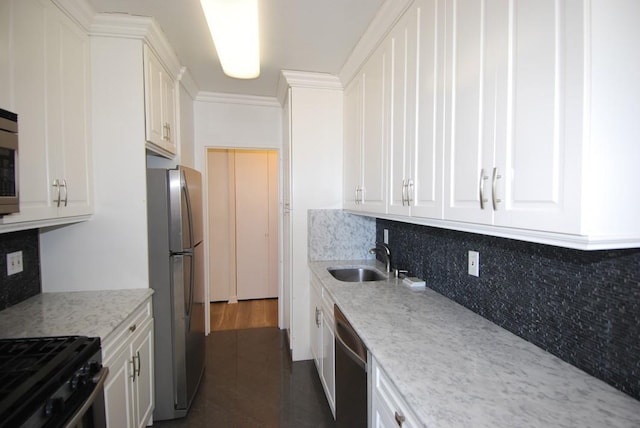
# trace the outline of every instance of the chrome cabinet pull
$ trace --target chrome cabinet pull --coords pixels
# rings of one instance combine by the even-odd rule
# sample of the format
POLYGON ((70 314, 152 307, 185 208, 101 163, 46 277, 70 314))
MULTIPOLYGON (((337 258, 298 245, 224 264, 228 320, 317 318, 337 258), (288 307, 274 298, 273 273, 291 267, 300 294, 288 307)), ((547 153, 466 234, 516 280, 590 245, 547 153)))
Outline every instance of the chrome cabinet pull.
POLYGON ((406 202, 406 179, 403 179, 402 182, 402 189, 401 193, 402 201, 402 206, 405 206, 406 202))
POLYGON ((163 126, 163 140, 170 141, 171 139, 171 127, 169 123, 167 122, 165 122, 163 126))
POLYGON ((492 200, 493 208, 496 212, 498 209, 498 204, 502 202, 502 200, 498 198, 497 199, 496 184, 497 180, 502 178, 502 177, 499 173, 498 175, 498 171, 497 167, 493 167, 492 188, 492 200))
POLYGON ((489 177, 485 175, 484 171, 486 170, 482 169, 481 170, 480 178, 479 191, 480 205, 481 209, 485 209, 485 205, 484 204, 489 201, 484 197, 484 183, 489 177))
POLYGON ((358 186, 356 186, 355 191, 355 197, 354 201, 356 205, 359 205, 360 203, 360 187, 358 186))
POLYGON ((60 207, 61 201, 61 195, 60 184, 59 179, 55 179, 52 185, 57 191, 57 198, 54 198, 53 202, 56 203, 57 207, 60 207))
POLYGON ((67 207, 68 203, 68 188, 67 184, 66 179, 62 179, 62 184, 59 186, 64 189, 64 207, 67 207))
MULTIPOLYGON (((141 367, 141 360, 140 353, 141 352, 137 351, 137 377, 140 377, 141 367)), ((135 356, 134 358, 136 358, 135 356)))
POLYGON ((132 380, 132 382, 135 382, 136 378, 136 371, 135 356, 133 356, 131 360, 128 362, 131 364, 132 370, 132 374, 129 376, 132 380))
POLYGON ((413 191, 413 180, 411 179, 407 179, 407 206, 411 206, 411 205, 413 201, 412 197, 413 191))
POLYGON ((398 426, 402 426, 406 419, 405 416, 404 416, 397 411, 395 411, 395 419, 398 425, 398 426))

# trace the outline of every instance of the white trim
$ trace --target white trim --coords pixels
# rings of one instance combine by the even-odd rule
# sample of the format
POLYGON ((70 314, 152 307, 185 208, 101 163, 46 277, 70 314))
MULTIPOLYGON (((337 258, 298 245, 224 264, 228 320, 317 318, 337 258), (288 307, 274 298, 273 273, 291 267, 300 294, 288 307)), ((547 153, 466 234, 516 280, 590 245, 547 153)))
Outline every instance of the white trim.
POLYGON ((379 9, 370 24, 349 56, 338 75, 342 84, 346 87, 351 81, 368 58, 391 30, 395 24, 415 0, 386 0, 379 9))
POLYGON ((144 41, 155 53, 162 64, 176 81, 182 71, 182 66, 162 30, 154 18, 115 13, 100 13, 95 15, 93 23, 90 30, 90 36, 114 37, 138 39, 144 41))
POLYGON ((640 244, 640 238, 634 238, 611 236, 589 236, 566 234, 523 229, 518 229, 506 227, 453 221, 449 220, 435 219, 389 214, 366 212, 344 209, 344 211, 352 214, 427 226, 510 239, 580 250, 599 250, 616 249, 637 248, 640 244))
POLYGON ((310 72, 287 70, 281 70, 276 96, 280 105, 284 105, 284 101, 289 87, 315 88, 320 89, 339 90, 343 90, 343 86, 339 78, 334 74, 314 72, 310 72))
POLYGON ((64 13, 87 31, 90 29, 93 20, 96 13, 92 6, 87 1, 81 0, 52 0, 55 5, 64 13))
POLYGON ((199 88, 188 69, 183 66, 180 71, 178 77, 178 81, 190 96, 194 101, 199 93, 199 88))
POLYGON ((249 105, 267 107, 275 107, 279 108, 281 107, 276 98, 272 97, 224 93, 208 92, 201 92, 195 97, 195 101, 211 103, 234 104, 249 105))

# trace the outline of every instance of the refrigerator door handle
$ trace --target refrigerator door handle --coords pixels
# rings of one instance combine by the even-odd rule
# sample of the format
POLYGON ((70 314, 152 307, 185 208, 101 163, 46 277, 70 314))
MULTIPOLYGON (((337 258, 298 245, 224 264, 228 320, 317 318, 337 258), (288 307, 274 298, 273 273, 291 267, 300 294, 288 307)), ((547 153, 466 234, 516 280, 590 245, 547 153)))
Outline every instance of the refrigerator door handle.
POLYGON ((186 177, 185 177, 184 172, 181 177, 181 185, 183 194, 184 194, 187 213, 188 224, 189 240, 189 247, 193 247, 195 243, 194 244, 193 229, 193 217, 191 200, 188 188, 187 187, 186 177))

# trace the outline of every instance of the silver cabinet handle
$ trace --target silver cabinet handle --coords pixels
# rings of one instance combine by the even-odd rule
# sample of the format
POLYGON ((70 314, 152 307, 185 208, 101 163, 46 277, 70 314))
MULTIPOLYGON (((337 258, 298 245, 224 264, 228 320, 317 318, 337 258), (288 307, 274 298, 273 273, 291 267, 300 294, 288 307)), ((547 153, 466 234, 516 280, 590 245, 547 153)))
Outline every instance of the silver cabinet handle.
POLYGON ((129 376, 132 380, 132 382, 135 382, 136 378, 136 373, 137 375, 136 369, 136 365, 135 360, 136 356, 133 356, 131 360, 128 362, 131 364, 132 370, 132 374, 129 376))
POLYGON ((498 171, 497 167, 493 167, 492 188, 492 199, 493 209, 497 211, 498 209, 498 204, 502 202, 502 200, 497 198, 496 185, 497 180, 502 178, 502 177, 499 173, 498 175, 498 171))
POLYGON ((354 201, 357 206, 359 203, 359 194, 360 190, 359 186, 356 186, 355 191, 355 196, 354 201))
POLYGON ((59 179, 55 179, 52 185, 57 191, 57 198, 54 198, 53 202, 56 203, 57 207, 60 207, 61 201, 61 193, 59 179))
POLYGON ((403 179, 402 182, 402 190, 401 194, 402 200, 402 206, 405 206, 407 201, 406 192, 407 187, 406 186, 406 179, 403 179))
POLYGON ((395 411, 395 419, 398 425, 398 426, 402 426, 402 425, 406 419, 405 416, 404 416, 397 411, 395 411))
POLYGON ((169 123, 167 122, 165 122, 163 126, 163 139, 169 141, 171 140, 171 127, 169 123))
POLYGON ((137 351, 135 359, 137 356, 137 377, 140 377, 141 367, 141 360, 140 353, 141 352, 137 351))
POLYGON ((481 170, 480 178, 479 191, 480 205, 481 209, 485 209, 485 208, 484 204, 489 201, 484 197, 484 182, 488 179, 488 175, 487 177, 484 172, 486 170, 482 169, 481 170))
POLYGON ((62 184, 59 186, 64 189, 64 206, 67 207, 68 203, 68 188, 67 184, 66 179, 62 179, 62 184))
POLYGON ((411 204, 413 201, 412 197, 413 191, 413 180, 411 179, 407 179, 407 206, 411 206, 411 204))

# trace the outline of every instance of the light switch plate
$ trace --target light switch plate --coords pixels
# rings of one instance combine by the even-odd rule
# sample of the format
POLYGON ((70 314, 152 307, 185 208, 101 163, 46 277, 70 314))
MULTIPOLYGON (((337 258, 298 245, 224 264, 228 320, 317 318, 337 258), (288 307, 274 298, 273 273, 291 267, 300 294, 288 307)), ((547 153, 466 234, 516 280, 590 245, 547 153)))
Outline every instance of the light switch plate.
POLYGON ((468 274, 477 277, 479 277, 479 253, 476 251, 469 251, 468 254, 468 274))
POLYGON ((22 272, 23 268, 22 251, 16 251, 18 252, 8 253, 7 256, 7 276, 13 275, 22 272))

